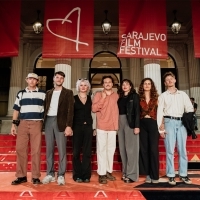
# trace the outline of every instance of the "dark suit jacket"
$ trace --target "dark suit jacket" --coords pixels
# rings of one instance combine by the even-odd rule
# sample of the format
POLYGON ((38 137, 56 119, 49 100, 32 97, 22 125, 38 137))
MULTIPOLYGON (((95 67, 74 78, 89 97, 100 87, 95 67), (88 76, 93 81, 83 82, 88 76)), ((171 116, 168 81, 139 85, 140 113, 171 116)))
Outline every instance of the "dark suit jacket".
POLYGON ((126 114, 128 123, 130 128, 139 128, 140 126, 140 104, 139 95, 135 92, 128 95, 128 101, 126 107, 127 111, 126 114))
POLYGON ((192 112, 188 112, 190 113, 184 113, 182 118, 182 122, 186 129, 189 137, 190 136, 192 135, 192 139, 196 139, 197 137, 197 136, 194 130, 195 124, 194 113, 192 112))
MULTIPOLYGON (((72 127, 73 122, 74 106, 74 99, 72 90, 67 89, 63 87, 59 98, 57 116, 57 122, 59 131, 61 132, 65 131, 65 129, 67 126, 72 127)), ((46 97, 44 103, 44 124, 45 122, 50 105, 52 96, 54 89, 54 88, 46 92, 46 97)))

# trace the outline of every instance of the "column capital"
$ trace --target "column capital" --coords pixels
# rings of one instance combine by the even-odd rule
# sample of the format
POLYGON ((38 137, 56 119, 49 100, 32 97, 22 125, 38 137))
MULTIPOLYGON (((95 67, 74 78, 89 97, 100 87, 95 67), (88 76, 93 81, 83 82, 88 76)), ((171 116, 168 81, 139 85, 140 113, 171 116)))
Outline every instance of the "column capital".
POLYGON ((71 58, 58 58, 60 59, 55 59, 55 63, 58 64, 67 64, 71 66, 71 58))
POLYGON ((149 64, 154 64, 152 63, 159 64, 160 64, 160 60, 156 59, 145 58, 144 61, 144 65, 149 64))

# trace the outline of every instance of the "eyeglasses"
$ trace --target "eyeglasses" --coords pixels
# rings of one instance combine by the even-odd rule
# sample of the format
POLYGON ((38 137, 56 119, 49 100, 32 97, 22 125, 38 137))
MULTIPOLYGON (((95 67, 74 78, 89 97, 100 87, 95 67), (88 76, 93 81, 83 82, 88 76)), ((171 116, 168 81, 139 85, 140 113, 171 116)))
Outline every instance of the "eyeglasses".
POLYGON ((80 78, 77 80, 89 80, 86 78, 80 78))

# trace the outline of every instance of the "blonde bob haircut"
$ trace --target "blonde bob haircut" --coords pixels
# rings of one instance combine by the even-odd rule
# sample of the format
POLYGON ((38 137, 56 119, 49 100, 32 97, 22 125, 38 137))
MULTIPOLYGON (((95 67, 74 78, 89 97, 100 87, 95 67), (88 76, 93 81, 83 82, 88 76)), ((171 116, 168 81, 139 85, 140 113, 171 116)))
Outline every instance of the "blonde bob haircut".
POLYGON ((84 82, 88 87, 88 91, 90 91, 91 87, 91 86, 88 79, 84 78, 81 78, 77 80, 76 84, 76 88, 77 92, 79 92, 79 88, 82 82, 84 82))

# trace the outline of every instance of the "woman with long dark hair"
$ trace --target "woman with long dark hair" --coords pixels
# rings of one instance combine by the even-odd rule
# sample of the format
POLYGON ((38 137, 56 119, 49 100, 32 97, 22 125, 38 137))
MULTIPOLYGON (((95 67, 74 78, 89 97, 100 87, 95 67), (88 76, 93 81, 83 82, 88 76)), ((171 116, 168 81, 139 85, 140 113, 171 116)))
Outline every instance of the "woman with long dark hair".
POLYGON ((123 175, 122 176, 122 180, 126 183, 131 183, 137 181, 139 176, 139 165, 138 167, 139 159, 139 136, 140 128, 139 130, 140 124, 140 115, 139 100, 139 96, 136 92, 134 88, 133 84, 130 80, 126 79, 124 79, 121 83, 121 84, 118 91, 119 97, 118 101, 119 115, 119 127, 118 134, 119 148, 122 161, 122 171, 123 175))
POLYGON ((140 101, 140 151, 139 164, 140 174, 143 175, 147 175, 145 182, 150 183, 158 183, 159 181, 159 151, 158 149, 159 135, 156 118, 157 116, 158 99, 158 95, 157 90, 153 81, 151 78, 144 78, 141 82, 138 93, 139 93, 140 101))

